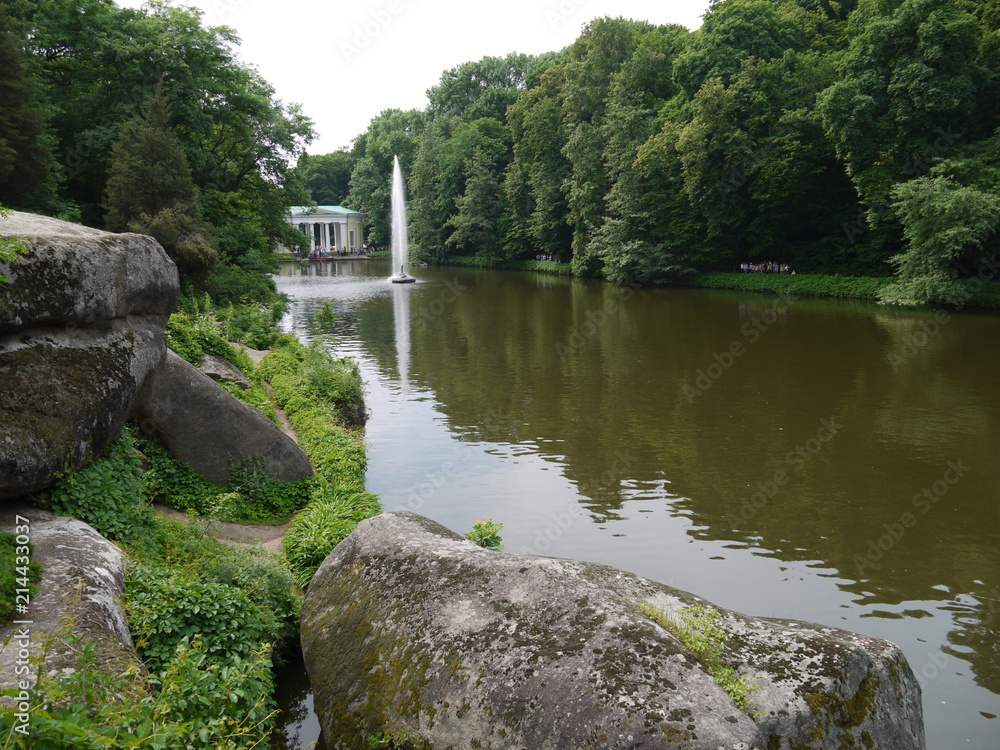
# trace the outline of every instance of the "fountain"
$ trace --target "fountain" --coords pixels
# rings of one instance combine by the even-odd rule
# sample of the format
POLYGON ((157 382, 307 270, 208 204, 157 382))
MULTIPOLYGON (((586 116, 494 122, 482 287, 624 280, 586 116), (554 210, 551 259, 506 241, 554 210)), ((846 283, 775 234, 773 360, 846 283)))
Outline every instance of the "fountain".
POLYGON ((394 156, 394 163, 391 193, 391 219, 392 269, 399 268, 399 273, 389 277, 392 283, 415 283, 415 278, 406 274, 405 266, 407 262, 408 246, 408 238, 406 217, 405 192, 398 156, 394 156))

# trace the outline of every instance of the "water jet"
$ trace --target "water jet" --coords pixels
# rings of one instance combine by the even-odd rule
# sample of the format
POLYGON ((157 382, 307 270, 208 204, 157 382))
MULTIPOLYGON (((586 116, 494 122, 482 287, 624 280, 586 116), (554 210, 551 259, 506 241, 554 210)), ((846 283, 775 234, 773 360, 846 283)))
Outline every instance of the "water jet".
POLYGON ((398 156, 394 156, 394 162, 391 191, 391 219, 392 269, 399 269, 398 274, 390 276, 390 282, 395 283, 415 283, 415 278, 406 274, 406 266, 408 258, 408 236, 406 214, 406 204, 405 188, 402 177, 398 156))

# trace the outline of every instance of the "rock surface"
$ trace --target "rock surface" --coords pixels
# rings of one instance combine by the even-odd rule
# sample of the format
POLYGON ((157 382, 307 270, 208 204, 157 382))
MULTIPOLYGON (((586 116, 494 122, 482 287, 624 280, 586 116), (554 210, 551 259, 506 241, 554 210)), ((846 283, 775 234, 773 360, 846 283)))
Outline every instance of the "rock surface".
POLYGON ((138 411, 139 423, 143 432, 156 435, 174 456, 187 463, 198 473, 216 484, 229 483, 231 466, 248 457, 257 457, 265 462, 271 475, 283 481, 294 481, 313 475, 311 464, 302 449, 259 411, 234 398, 210 378, 170 350, 164 363, 144 387, 138 411))
POLYGON ((692 595, 605 565, 483 550, 427 518, 402 511, 365 520, 324 562, 310 584, 302 613, 302 646, 326 743, 330 748, 356 748, 376 732, 407 733, 415 747, 547 750, 551 748, 741 748, 924 748, 920 687, 900 650, 891 643, 840 630, 793 621, 755 618, 719 608, 721 629, 727 634, 724 657, 761 689, 751 697, 756 719, 741 711, 674 636, 637 609, 644 602, 673 614, 703 601, 692 595))
POLYGON ((205 355, 198 369, 213 380, 222 383, 232 383, 242 390, 250 389, 250 383, 240 370, 234 365, 222 357, 210 354, 205 355))
POLYGON ((30 214, 15 212, 0 221, 0 235, 21 237, 28 254, 0 266, 0 272, 9 282, 0 287, 0 499, 16 497, 51 485, 59 475, 84 467, 116 438, 134 406, 137 393, 148 375, 161 364, 166 350, 164 326, 178 299, 177 269, 156 241, 143 235, 109 233, 30 214))
POLYGON ((44 572, 25 614, 14 614, 14 620, 0 626, 0 643, 7 642, 0 652, 0 689, 16 687, 21 679, 33 686, 37 677, 34 667, 24 671, 23 661, 36 660, 46 647, 45 667, 50 675, 76 669, 79 649, 65 643, 67 635, 77 635, 84 644, 94 644, 96 668, 108 674, 120 674, 132 666, 142 668, 136 654, 123 610, 124 594, 125 559, 121 551, 87 524, 75 519, 57 516, 20 502, 0 506, 0 530, 27 535, 34 546, 32 559, 43 566, 44 572), (25 647, 30 655, 21 652, 25 647))

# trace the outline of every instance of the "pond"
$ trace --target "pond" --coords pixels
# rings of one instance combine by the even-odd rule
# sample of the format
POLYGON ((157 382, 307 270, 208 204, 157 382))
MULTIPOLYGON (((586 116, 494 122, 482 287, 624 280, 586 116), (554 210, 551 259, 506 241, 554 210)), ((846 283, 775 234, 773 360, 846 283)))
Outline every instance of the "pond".
POLYGON ((506 551, 591 560, 629 570, 748 614, 811 621, 891 640, 902 648, 922 687, 928 748, 1000 748, 1000 388, 999 316, 965 311, 903 311, 860 302, 774 297, 690 289, 640 289, 540 274, 451 268, 416 269, 417 284, 389 285, 389 263, 368 260, 284 267, 277 286, 293 299, 282 327, 305 340, 312 338, 312 314, 329 299, 338 318, 328 333, 335 353, 357 359, 367 386, 368 486, 389 510, 412 509, 462 534, 485 517, 502 523, 506 551))

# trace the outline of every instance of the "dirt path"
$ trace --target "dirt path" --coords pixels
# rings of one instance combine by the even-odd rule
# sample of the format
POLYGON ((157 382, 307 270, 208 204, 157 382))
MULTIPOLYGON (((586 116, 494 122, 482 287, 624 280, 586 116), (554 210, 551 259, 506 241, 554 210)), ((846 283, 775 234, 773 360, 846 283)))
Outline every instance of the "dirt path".
MULTIPOLYGON (((236 544, 247 544, 260 543, 267 549, 273 551, 280 550, 283 537, 291 523, 291 519, 286 523, 279 526, 265 525, 254 525, 240 524, 216 521, 209 521, 208 532, 222 542, 236 544)), ((166 517, 182 521, 186 521, 186 514, 158 503, 154 503, 154 508, 156 512, 166 517)))

